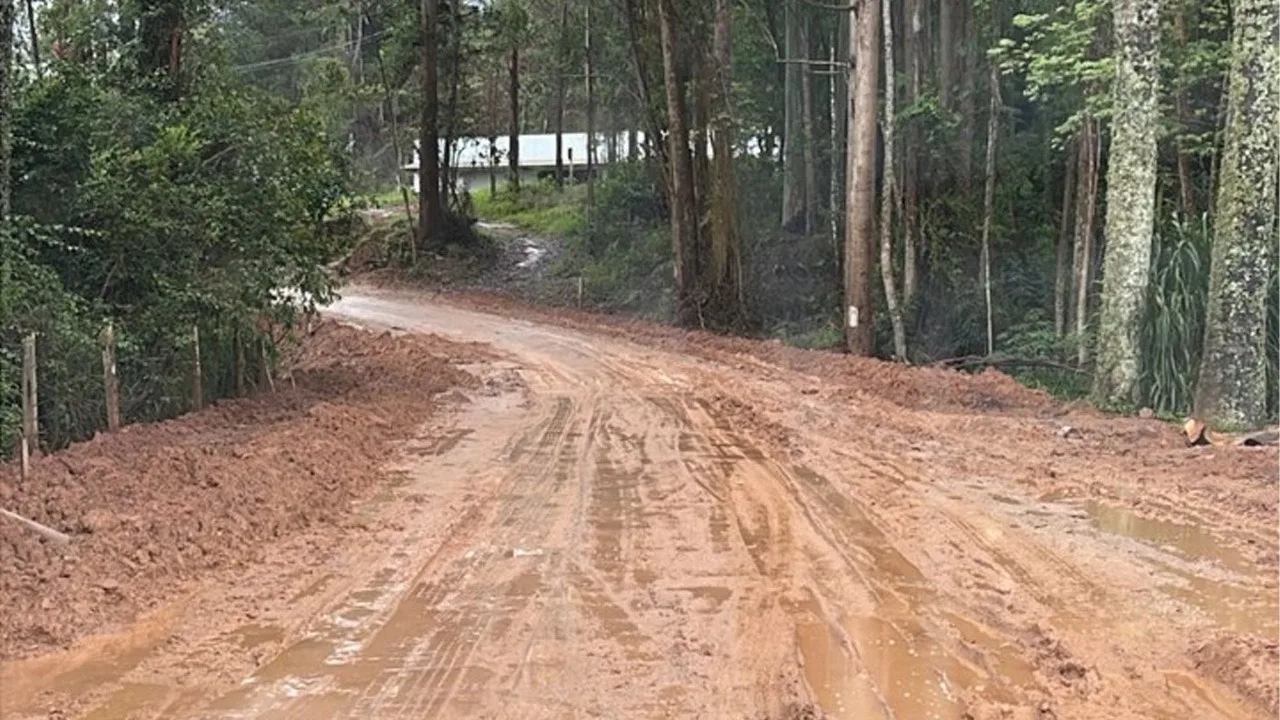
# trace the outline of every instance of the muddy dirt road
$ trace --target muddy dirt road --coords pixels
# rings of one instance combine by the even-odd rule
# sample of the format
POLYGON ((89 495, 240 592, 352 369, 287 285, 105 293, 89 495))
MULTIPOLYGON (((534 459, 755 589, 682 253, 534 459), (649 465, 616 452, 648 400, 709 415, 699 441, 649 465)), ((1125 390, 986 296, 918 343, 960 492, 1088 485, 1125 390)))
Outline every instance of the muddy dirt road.
POLYGON ((377 531, 372 542, 342 550, 283 592, 278 571, 248 572, 233 593, 242 607, 268 596, 277 602, 195 642, 159 633, 124 666, 112 644, 79 651, 90 668, 74 677, 87 701, 72 714, 90 718, 746 718, 1253 718, 1275 715, 1277 605, 1274 505, 1243 512, 1196 480, 1216 473, 1235 498, 1275 479, 1275 456, 1240 459, 1234 449, 1191 456, 1163 432, 1092 419, 1063 434, 1062 419, 913 411, 869 395, 852 402, 831 402, 821 379, 748 359, 726 364, 592 334, 449 306, 419 295, 356 289, 328 313, 362 325, 490 343, 505 359, 480 371, 499 381, 387 460, 396 483, 360 512, 377 531), (1095 439, 1108 433, 1126 438, 1118 444, 1095 439), (1151 475, 1174 479, 1155 489, 1151 475))

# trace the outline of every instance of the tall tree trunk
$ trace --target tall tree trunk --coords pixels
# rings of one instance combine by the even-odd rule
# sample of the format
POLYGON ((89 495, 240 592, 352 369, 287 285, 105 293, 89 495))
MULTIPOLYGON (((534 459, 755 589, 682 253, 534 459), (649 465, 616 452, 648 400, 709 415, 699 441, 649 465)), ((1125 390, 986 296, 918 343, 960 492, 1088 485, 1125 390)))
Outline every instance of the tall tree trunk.
POLYGON ((449 91, 444 126, 444 140, 443 165, 441 169, 441 195, 443 208, 461 206, 457 195, 459 186, 454 152, 458 121, 459 95, 462 78, 462 23, 460 3, 452 2, 449 6, 449 30, 450 60, 449 91))
POLYGON ((1256 427, 1266 422, 1267 396, 1266 385, 1267 365, 1277 360, 1266 356, 1266 325, 1268 306, 1276 301, 1269 293, 1269 283, 1276 262, 1277 192, 1277 173, 1280 161, 1276 130, 1280 122, 1280 9, 1273 0, 1237 0, 1233 7, 1232 59, 1229 77, 1228 116, 1218 195, 1206 320, 1206 333, 1195 400, 1196 415, 1212 425, 1228 428, 1256 427))
MULTIPOLYGON (((15 11, 14 0, 0 0, 0 281, 8 281, 11 269, 9 264, 10 232, 12 228, 11 211, 12 185, 11 175, 12 157, 13 52, 14 39, 13 24, 15 11)), ((8 287, 1 282, 0 287, 8 287)))
POLYGON ((566 72, 568 61, 566 57, 568 46, 566 38, 568 23, 568 0, 560 0, 560 14, 557 40, 561 48, 557 56, 555 91, 555 182, 558 187, 563 187, 564 181, 564 155, 563 141, 565 110, 566 72))
POLYGON ((957 9, 962 0, 939 0, 939 17, 936 67, 939 103, 944 110, 953 110, 953 86, 955 79, 955 68, 957 29, 957 9))
POLYGON ((496 78, 491 77, 488 82, 489 90, 489 102, 488 119, 489 123, 488 136, 488 169, 490 192, 490 198, 495 197, 497 193, 497 171, 498 155, 496 141, 497 141, 500 97, 499 82, 496 78))
POLYGON ((5 290, 11 286, 13 272, 12 259, 15 248, 12 244, 13 230, 11 207, 12 181, 11 177, 12 157, 13 37, 14 0, 0 0, 0 318, 7 318, 11 309, 7 303, 10 293, 5 290))
MULTIPOLYGON (((1177 170, 1179 185, 1179 205, 1183 217, 1189 219, 1196 214, 1195 192, 1192 176, 1190 152, 1187 147, 1185 135, 1193 120, 1187 77, 1180 66, 1178 73, 1178 86, 1175 95, 1175 108, 1179 127, 1176 136, 1177 170)), ((1174 31, 1180 46, 1186 47, 1190 41, 1185 19, 1185 3, 1189 0, 1173 0, 1177 5, 1174 11, 1174 31)))
MULTIPOLYGON (((919 149, 921 133, 918 121, 914 119, 907 126, 904 147, 903 214, 904 243, 903 248, 903 303, 905 312, 911 315, 918 289, 918 249, 920 193, 920 162, 919 149)), ((907 104, 914 106, 921 97, 923 79, 921 52, 923 45, 921 38, 923 23, 921 0, 906 0, 904 11, 904 52, 908 78, 907 104)))
MULTIPOLYGON (((646 41, 650 36, 641 3, 637 0, 624 0, 624 7, 627 15, 626 24, 633 65, 640 94, 643 116, 646 123, 646 133, 643 140, 646 161, 656 164, 664 181, 668 186, 672 175, 669 168, 670 160, 666 154, 664 145, 660 142, 665 129, 661 116, 655 108, 649 75, 650 61, 650 47, 646 41)), ((669 186, 665 188, 667 196, 671 196, 671 190, 669 186)))
POLYGON ((518 45, 513 45, 510 52, 509 82, 510 86, 509 95, 510 105, 508 162, 509 166, 509 183, 513 191, 520 191, 520 163, 519 154, 520 114, 520 99, 519 50, 518 45))
POLYGON ((832 176, 829 202, 831 243, 838 270, 837 279, 843 277, 843 253, 841 249, 842 238, 840 234, 843 202, 848 165, 847 160, 848 123, 850 107, 849 76, 852 72, 851 33, 849 27, 853 13, 842 13, 834 24, 833 61, 831 79, 832 98, 830 151, 832 160, 832 176))
POLYGON ((980 278, 984 293, 986 316, 986 349, 988 357, 994 353, 994 335, 991 268, 991 237, 994 223, 995 167, 1001 100, 999 75, 997 66, 993 63, 989 69, 989 108, 985 164, 984 205, 980 257, 980 278))
POLYGON ((855 355, 870 356, 875 351, 874 318, 871 290, 871 274, 876 241, 875 218, 876 128, 880 17, 879 4, 872 0, 864 0, 855 21, 850 24, 853 44, 856 48, 856 60, 852 77, 853 115, 849 127, 848 178, 847 183, 845 263, 845 337, 848 350, 855 355))
POLYGON ((976 25, 972 8, 967 2, 961 4, 960 12, 962 33, 961 42, 961 58, 959 72, 957 95, 960 108, 960 131, 958 151, 958 165, 961 182, 967 183, 972 176, 972 170, 976 117, 976 99, 975 90, 978 65, 977 38, 976 25))
POLYGON ((843 157, 841 138, 843 137, 842 116, 840 105, 843 94, 840 89, 841 83, 841 73, 837 72, 837 57, 842 63, 847 59, 839 53, 840 42, 840 28, 837 23, 834 31, 835 35, 829 49, 830 72, 828 76, 829 84, 828 107, 829 121, 828 154, 831 159, 830 177, 828 185, 827 214, 829 226, 828 231, 836 254, 839 255, 839 215, 841 184, 840 185, 839 159, 843 157))
POLYGON ((894 145, 896 116, 895 99, 896 91, 894 53, 893 14, 891 0, 883 0, 882 14, 883 32, 883 49, 885 73, 885 110, 882 128, 884 146, 883 183, 881 198, 879 235, 880 267, 886 302, 892 325, 895 359, 901 362, 906 361, 906 346, 904 321, 898 299, 894 272, 892 239, 895 178, 894 145))
POLYGON ((732 75, 732 0, 715 0, 715 27, 713 39, 713 76, 710 89, 711 97, 713 160, 712 196, 710 204, 710 254, 708 272, 709 315, 719 328, 729 329, 742 325, 745 319, 741 280, 741 249, 738 186, 733 159, 734 146, 733 125, 729 104, 732 75))
MULTIPOLYGON (((804 230, 806 235, 811 235, 816 229, 817 196, 817 160, 816 156, 813 87, 813 80, 808 65, 801 66, 802 80, 801 84, 803 113, 802 118, 804 173, 804 230)), ((807 59, 811 52, 812 46, 810 33, 811 13, 806 13, 802 24, 801 41, 804 55, 807 59)))
POLYGON ((419 150, 419 216, 417 237, 419 246, 426 247, 433 241, 441 241, 442 219, 440 196, 438 105, 438 0, 421 0, 421 31, 423 38, 421 79, 422 83, 422 109, 420 119, 419 150))
POLYGON ((696 226, 693 176, 686 119, 684 89, 678 66, 680 47, 673 0, 657 0, 660 38, 667 109, 668 132, 669 184, 669 209, 673 246, 675 291, 679 323, 689 328, 699 323, 700 310, 696 297, 698 279, 696 268, 696 226))
POLYGON ((1078 171, 1073 259, 1073 275, 1074 303, 1073 308, 1074 332, 1078 343, 1076 360, 1078 365, 1083 367, 1088 361, 1089 351, 1087 340, 1088 316, 1088 300, 1090 288, 1090 270, 1092 261, 1100 144, 1097 118, 1088 117, 1084 120, 1081 132, 1081 146, 1079 152, 1080 166, 1078 171))
POLYGON ((808 76, 803 61, 807 60, 807 48, 803 43, 802 10, 799 6, 801 0, 784 0, 784 116, 783 139, 783 204, 781 220, 782 227, 796 230, 805 219, 806 206, 810 199, 805 196, 806 186, 805 180, 804 101, 804 85, 808 76))
POLYGON ((32 63, 37 77, 42 79, 43 75, 40 53, 40 48, 38 27, 34 7, 34 0, 26 0, 26 11, 30 36, 30 44, 32 56, 32 63))
POLYGON ((594 202, 594 177, 596 161, 596 128, 595 89, 592 46, 591 1, 586 0, 585 9, 584 52, 584 63, 586 100, 586 213, 589 221, 594 202))
POLYGON ((1060 221, 1060 231, 1057 239, 1056 252, 1054 295, 1054 323, 1055 337, 1060 339, 1065 336, 1068 311, 1068 296, 1071 280, 1069 259, 1070 255, 1073 203, 1076 193, 1076 175, 1080 142, 1078 137, 1069 142, 1065 166, 1060 221))
POLYGON ((1159 59, 1160 13, 1159 0, 1116 0, 1113 9, 1116 56, 1114 107, 1108 167, 1105 230, 1105 253, 1093 393, 1096 402, 1140 404, 1139 385, 1141 329, 1144 321, 1155 210, 1157 163, 1157 128, 1159 124, 1159 59))

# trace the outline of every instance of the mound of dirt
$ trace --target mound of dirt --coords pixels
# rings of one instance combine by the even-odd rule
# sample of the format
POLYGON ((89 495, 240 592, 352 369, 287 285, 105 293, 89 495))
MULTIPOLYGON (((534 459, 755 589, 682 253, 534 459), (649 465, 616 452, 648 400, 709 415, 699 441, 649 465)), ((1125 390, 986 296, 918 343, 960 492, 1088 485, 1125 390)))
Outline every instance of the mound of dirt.
POLYGON ((1274 639, 1266 640, 1258 637, 1225 634, 1192 648, 1190 655, 1197 671, 1226 685, 1263 708, 1273 717, 1280 713, 1280 699, 1278 695, 1277 680, 1280 676, 1280 647, 1274 639))
POLYGON ((475 385, 475 378, 454 366, 483 358, 479 348, 422 336, 376 335, 326 322, 301 345, 291 363, 296 388, 282 379, 277 393, 218 403, 197 413, 162 423, 130 426, 34 462, 32 475, 23 483, 15 463, 0 467, 0 505, 72 536, 69 546, 58 546, 12 522, 0 519, 0 656, 14 660, 123 623, 181 593, 185 584, 211 569, 237 565, 262 555, 272 540, 314 525, 339 523, 353 503, 376 484, 390 444, 410 436, 432 411, 430 399, 450 389, 475 385))

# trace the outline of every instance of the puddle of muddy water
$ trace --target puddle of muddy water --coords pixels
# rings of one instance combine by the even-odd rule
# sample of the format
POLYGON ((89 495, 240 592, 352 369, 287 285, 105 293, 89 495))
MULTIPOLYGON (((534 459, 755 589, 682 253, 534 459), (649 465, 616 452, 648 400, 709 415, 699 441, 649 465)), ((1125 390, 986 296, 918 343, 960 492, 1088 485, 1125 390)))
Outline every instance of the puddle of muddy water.
POLYGON ((1164 550, 1172 550, 1177 554, 1192 561, 1205 560, 1215 562, 1235 571, 1249 573, 1256 569, 1236 548, 1199 526, 1166 520, 1143 517, 1126 508, 1109 505, 1087 499, 1082 505, 1092 524, 1101 531, 1137 540, 1164 550))

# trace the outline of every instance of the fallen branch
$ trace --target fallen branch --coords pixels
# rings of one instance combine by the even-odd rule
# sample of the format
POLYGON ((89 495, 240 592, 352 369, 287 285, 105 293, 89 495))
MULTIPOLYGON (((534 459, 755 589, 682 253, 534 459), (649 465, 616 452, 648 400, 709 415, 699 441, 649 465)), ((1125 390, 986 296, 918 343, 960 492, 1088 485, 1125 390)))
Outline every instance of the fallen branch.
POLYGON ((978 356, 965 356, 935 361, 932 365, 938 367, 944 367, 952 369, 965 369, 977 367, 1005 367, 1009 366, 1028 367, 1042 367, 1080 374, 1087 374, 1087 371, 1055 361, 1033 358, 998 357, 978 356))
POLYGON ((7 510, 0 508, 0 515, 7 517, 17 522, 55 542, 62 544, 67 544, 71 541, 69 536, 39 523, 7 510))

